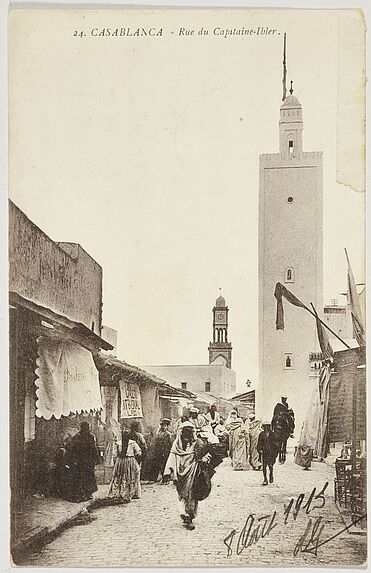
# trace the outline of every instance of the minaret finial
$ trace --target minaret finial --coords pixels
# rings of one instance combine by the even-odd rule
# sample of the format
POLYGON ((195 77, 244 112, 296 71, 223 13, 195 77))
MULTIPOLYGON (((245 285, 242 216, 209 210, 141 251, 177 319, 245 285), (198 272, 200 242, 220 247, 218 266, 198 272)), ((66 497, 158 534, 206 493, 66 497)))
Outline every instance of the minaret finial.
POLYGON ((219 287, 220 295, 221 297, 221 291, 222 291, 221 287, 219 287))
POLYGON ((283 61, 283 76, 282 80, 283 88, 282 100, 283 102, 286 98, 287 91, 286 82, 287 69, 286 68, 286 33, 284 33, 284 42, 283 61))
POLYGON ((290 88, 289 92, 290 90, 290 95, 292 95, 294 90, 293 89, 293 81, 291 80, 290 84, 290 88))

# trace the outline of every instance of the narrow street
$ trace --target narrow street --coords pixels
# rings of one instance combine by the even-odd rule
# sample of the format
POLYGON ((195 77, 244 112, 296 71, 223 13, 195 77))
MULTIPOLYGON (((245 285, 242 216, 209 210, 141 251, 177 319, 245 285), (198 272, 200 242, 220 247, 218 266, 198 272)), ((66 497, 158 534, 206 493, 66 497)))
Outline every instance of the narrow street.
POLYGON ((333 468, 326 463, 313 463, 311 471, 304 471, 293 463, 293 457, 291 453, 285 465, 275 464, 275 484, 263 488, 261 471, 236 472, 231 469, 229 459, 222 463, 213 479, 213 488, 209 498, 200 503, 194 531, 185 530, 179 521, 180 507, 174 485, 144 485, 142 500, 134 500, 129 504, 102 508, 93 513, 94 519, 90 524, 72 527, 36 553, 27 558, 27 565, 36 566, 102 567, 163 566, 289 566, 331 566, 343 567, 361 564, 366 560, 366 536, 352 535, 345 531, 327 543, 323 543, 343 529, 345 525, 333 501, 333 468), (255 514, 254 530, 259 518, 269 515, 263 531, 264 536, 249 545, 253 535, 242 534, 237 554, 237 542, 249 514, 255 514), (294 550, 312 519, 312 527, 321 516, 319 527, 310 541, 310 532, 294 557, 294 550), (236 533, 231 542, 231 555, 227 557, 227 546, 222 542, 235 529, 236 533), (296 519, 293 514, 297 498, 301 493, 305 495, 296 519), (285 524, 285 510, 292 497, 293 503, 285 524), (304 507, 315 486, 316 490, 310 506, 304 507), (330 482, 323 497, 319 495, 326 482, 330 482), (314 547, 319 544, 316 557, 314 547), (304 552, 305 547, 313 552, 304 552))

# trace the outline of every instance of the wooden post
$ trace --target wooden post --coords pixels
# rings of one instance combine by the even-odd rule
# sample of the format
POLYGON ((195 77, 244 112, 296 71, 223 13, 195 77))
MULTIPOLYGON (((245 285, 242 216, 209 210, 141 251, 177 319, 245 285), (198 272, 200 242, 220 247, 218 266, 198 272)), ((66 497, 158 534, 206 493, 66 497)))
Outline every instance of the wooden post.
POLYGON ((353 418, 352 421, 352 438, 351 461, 351 482, 350 486, 351 500, 351 506, 352 520, 353 518, 353 504, 354 496, 356 489, 355 476, 357 472, 356 463, 357 465, 357 451, 358 423, 357 425, 358 419, 358 373, 359 372, 355 371, 353 380, 352 413, 353 418))
POLYGON ((24 498, 25 490, 24 451, 24 424, 25 402, 25 388, 24 384, 25 372, 24 339, 23 341, 25 319, 26 320, 25 314, 15 309, 10 309, 9 316, 9 425, 10 451, 10 477, 11 499, 11 543, 13 543, 17 537, 17 513, 21 511, 24 498))

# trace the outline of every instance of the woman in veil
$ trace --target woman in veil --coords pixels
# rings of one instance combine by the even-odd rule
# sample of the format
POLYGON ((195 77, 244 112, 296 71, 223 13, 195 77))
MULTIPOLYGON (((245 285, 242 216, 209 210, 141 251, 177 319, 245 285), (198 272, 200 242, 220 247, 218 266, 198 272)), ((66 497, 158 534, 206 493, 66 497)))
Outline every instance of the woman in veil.
POLYGON ((229 434, 229 454, 231 458, 232 466, 234 470, 246 470, 250 469, 249 458, 249 433, 248 428, 242 418, 238 417, 237 410, 232 410, 229 414, 225 424, 226 429, 229 434))

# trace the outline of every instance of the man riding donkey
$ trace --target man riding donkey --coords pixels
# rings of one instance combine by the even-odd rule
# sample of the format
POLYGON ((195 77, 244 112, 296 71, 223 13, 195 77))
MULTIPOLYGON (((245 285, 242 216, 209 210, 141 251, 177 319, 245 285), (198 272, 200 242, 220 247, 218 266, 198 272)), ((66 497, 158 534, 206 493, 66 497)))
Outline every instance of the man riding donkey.
POLYGON ((281 402, 277 403, 274 409, 271 426, 279 441, 280 446, 279 453, 279 462, 283 464, 286 460, 286 451, 287 441, 289 437, 293 437, 293 433, 295 428, 295 418, 293 410, 289 408, 287 401, 287 396, 281 396, 281 402))

